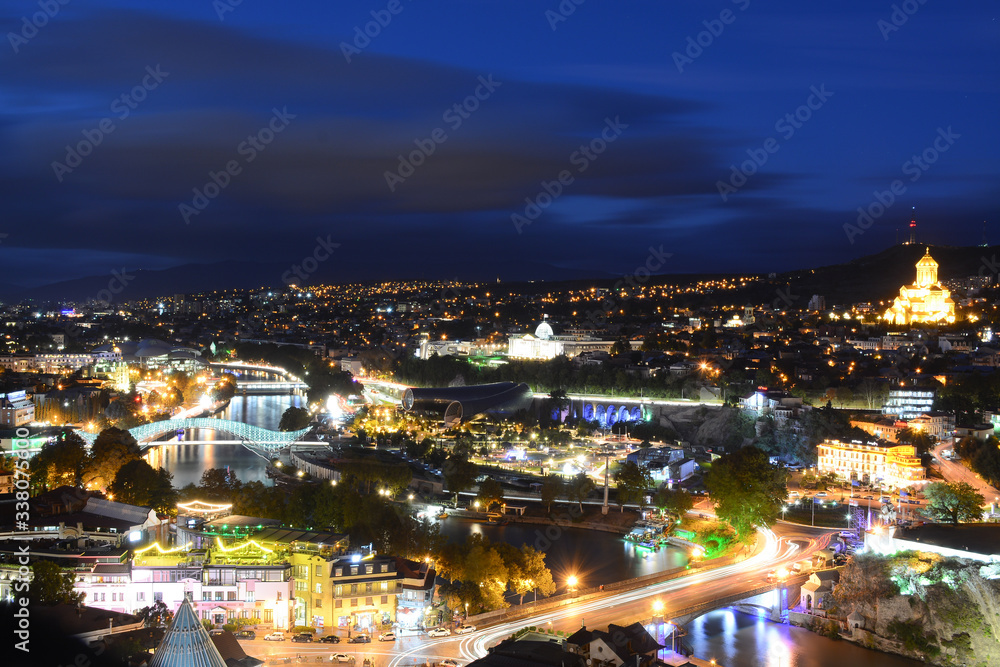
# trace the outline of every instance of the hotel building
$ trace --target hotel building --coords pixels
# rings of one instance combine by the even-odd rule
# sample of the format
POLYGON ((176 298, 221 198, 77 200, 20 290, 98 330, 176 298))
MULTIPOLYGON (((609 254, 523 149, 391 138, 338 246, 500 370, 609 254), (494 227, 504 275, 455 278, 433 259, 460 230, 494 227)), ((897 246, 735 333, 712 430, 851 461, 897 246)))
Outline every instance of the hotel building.
POLYGON ((826 440, 818 446, 818 460, 817 469, 820 474, 831 473, 848 480, 856 479, 866 484, 878 482, 884 485, 894 488, 904 487, 926 478, 926 473, 914 448, 909 445, 881 445, 877 443, 842 442, 835 440, 826 440))

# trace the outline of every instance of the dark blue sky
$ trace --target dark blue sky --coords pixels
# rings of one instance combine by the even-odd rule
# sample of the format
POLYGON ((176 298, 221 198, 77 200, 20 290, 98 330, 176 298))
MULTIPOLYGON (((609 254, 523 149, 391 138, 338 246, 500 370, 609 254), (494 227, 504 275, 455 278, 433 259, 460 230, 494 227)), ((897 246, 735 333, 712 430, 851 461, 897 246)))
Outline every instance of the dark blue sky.
POLYGON ((891 2, 806 3, 789 1, 643 2, 587 0, 557 20, 558 0, 373 1, 329 0, 231 5, 234 0, 78 0, 67 4, 35 31, 23 24, 40 10, 37 2, 0 3, 0 131, 1 255, 7 283, 38 284, 122 268, 158 268, 223 259, 292 262, 314 254, 317 235, 339 244, 331 262, 361 278, 501 273, 506 278, 630 273, 656 246, 673 255, 662 272, 781 270, 839 262, 886 248, 917 205, 920 239, 939 244, 977 244, 986 219, 990 243, 1000 242, 997 200, 1000 180, 1000 26, 996 2, 913 2, 904 23, 891 2), (865 232, 849 239, 844 229, 898 178, 905 190, 865 232), (556 200, 519 233, 511 219, 564 171, 566 183, 556 200), (197 215, 181 211, 230 161, 235 176, 197 215), (426 147, 435 131, 440 142, 406 180, 387 179, 419 139, 426 147), (392 19, 346 60, 343 48, 372 18, 372 10, 392 19), (718 185, 753 154, 759 157, 744 185, 721 198, 718 185), (261 151, 243 142, 269 125, 279 131, 261 151), (601 155, 576 152, 603 133, 611 140, 601 155), (100 140, 78 163, 65 148, 100 140), (928 149, 933 165, 907 162, 928 149), (447 112, 478 91, 468 110, 447 112), (952 139, 935 141, 950 126, 952 139))

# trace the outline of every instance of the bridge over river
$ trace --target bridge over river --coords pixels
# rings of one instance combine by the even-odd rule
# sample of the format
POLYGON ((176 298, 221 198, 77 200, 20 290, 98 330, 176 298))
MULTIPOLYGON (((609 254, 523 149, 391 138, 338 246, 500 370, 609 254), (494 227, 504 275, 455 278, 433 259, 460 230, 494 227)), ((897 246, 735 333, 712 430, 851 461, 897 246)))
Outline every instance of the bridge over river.
MULTIPOLYGON (((153 422, 128 429, 129 433, 136 439, 142 449, 155 445, 198 444, 222 444, 218 441, 196 441, 156 442, 157 438, 170 434, 191 429, 205 429, 229 434, 235 437, 240 444, 261 455, 272 454, 298 441, 310 431, 309 427, 294 431, 277 431, 227 419, 198 417, 194 418, 172 419, 153 422)), ((93 444, 97 434, 75 429, 76 433, 89 444, 93 444)))

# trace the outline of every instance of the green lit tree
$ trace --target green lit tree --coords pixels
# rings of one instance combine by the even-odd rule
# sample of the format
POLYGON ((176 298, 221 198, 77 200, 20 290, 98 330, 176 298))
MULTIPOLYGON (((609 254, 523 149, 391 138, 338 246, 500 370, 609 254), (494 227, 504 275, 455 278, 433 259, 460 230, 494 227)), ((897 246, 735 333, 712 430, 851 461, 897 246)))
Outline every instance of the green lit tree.
POLYGON ((716 507, 716 514, 732 526, 741 540, 749 540, 757 526, 771 526, 776 522, 787 493, 785 470, 770 464, 766 453, 755 447, 744 447, 715 461, 705 477, 705 484, 716 507))
POLYGON ((948 483, 943 481, 925 486, 924 495, 928 502, 926 510, 936 521, 946 521, 956 525, 960 522, 972 522, 982 520, 985 498, 972 486, 966 482, 948 483))

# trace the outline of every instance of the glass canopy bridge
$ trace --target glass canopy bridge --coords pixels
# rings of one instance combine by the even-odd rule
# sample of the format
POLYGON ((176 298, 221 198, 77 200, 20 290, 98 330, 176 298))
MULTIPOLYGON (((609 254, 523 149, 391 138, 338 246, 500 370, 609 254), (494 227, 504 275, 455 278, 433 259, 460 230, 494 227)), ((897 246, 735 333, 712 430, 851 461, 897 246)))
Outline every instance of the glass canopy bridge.
MULTIPOLYGON (((170 419, 141 425, 128 430, 143 449, 156 445, 195 444, 220 444, 220 441, 199 441, 155 442, 156 439, 168 434, 189 429, 206 429, 230 434, 236 437, 238 442, 254 452, 262 456, 273 454, 297 441, 310 431, 309 427, 294 431, 276 431, 241 422, 224 419, 197 417, 196 418, 170 419)), ((91 446, 98 435, 75 429, 76 433, 82 437, 91 446)))

